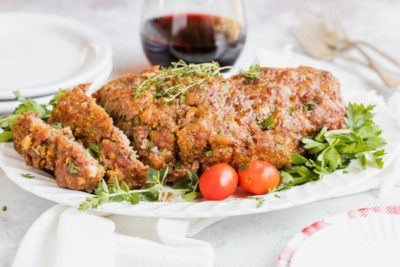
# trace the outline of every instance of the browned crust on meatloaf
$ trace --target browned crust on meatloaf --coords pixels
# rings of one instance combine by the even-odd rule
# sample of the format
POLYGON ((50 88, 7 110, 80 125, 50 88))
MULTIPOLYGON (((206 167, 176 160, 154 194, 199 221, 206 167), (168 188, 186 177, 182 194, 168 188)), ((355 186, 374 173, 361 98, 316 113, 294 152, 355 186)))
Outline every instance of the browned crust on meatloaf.
POLYGON ((114 175, 118 177, 118 180, 126 182, 130 188, 140 188, 146 183, 147 169, 140 161, 136 159, 136 155, 131 146, 127 137, 117 128, 113 126, 113 121, 103 108, 96 104, 95 100, 85 94, 90 84, 83 84, 64 94, 60 99, 58 103, 53 110, 48 122, 53 124, 60 122, 65 126, 70 127, 76 139, 81 142, 87 147, 92 144, 98 145, 101 151, 99 159, 102 164, 107 170, 107 175, 109 178, 110 183, 114 175))
POLYGON ((178 127, 177 120, 185 114, 190 107, 186 105, 186 111, 181 107, 173 105, 165 105, 158 101, 154 101, 151 91, 145 91, 140 98, 134 98, 133 93, 135 92, 136 84, 142 81, 151 74, 159 72, 157 66, 144 71, 142 74, 127 74, 116 80, 111 82, 93 94, 97 101, 107 112, 114 119, 115 125, 125 133, 131 141, 134 148, 137 152, 141 161, 145 164, 157 169, 161 168, 165 165, 169 165, 170 169, 167 181, 174 182, 187 176, 187 171, 197 171, 199 167, 198 161, 188 162, 179 162, 177 155, 179 154, 176 135, 175 133, 178 127))
MULTIPOLYGON (((127 74, 109 83, 93 94, 97 101, 113 118, 117 126, 127 134, 142 161, 157 169, 166 164, 172 166, 169 181, 173 181, 183 178, 188 170, 196 171, 199 167, 203 169, 215 163, 226 162, 236 167, 253 159, 267 160, 279 168, 291 165, 291 154, 302 152, 299 144, 302 137, 313 137, 324 125, 331 129, 338 129, 344 127, 345 108, 340 92, 339 82, 328 72, 309 67, 289 68, 262 68, 260 79, 249 80, 239 74, 227 79, 220 77, 214 77, 207 80, 201 86, 193 87, 186 93, 184 101, 177 101, 165 104, 154 96, 156 88, 152 88, 142 93, 139 97, 135 96, 137 85, 160 70, 156 67, 139 74, 127 74), (269 117, 273 118, 273 125, 267 129, 261 129, 259 122, 269 117)), ((181 83, 178 78, 175 83, 181 83)))
POLYGON ((33 113, 28 112, 18 116, 12 130, 14 146, 16 150, 24 156, 26 164, 34 167, 51 171, 55 174, 57 184, 61 187, 76 190, 84 190, 90 192, 94 190, 104 175, 105 172, 103 167, 99 165, 97 161, 88 154, 83 146, 73 140, 72 134, 69 129, 56 129, 45 123, 33 113))

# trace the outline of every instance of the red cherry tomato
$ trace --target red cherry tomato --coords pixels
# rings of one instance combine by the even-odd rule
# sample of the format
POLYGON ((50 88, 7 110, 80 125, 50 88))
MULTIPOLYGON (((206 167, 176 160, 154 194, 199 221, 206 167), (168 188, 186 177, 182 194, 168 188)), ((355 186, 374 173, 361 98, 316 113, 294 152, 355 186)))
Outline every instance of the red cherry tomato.
POLYGON ((250 162, 243 167, 238 173, 239 177, 239 183, 243 190, 249 193, 258 195, 268 193, 272 189, 278 186, 280 182, 280 175, 277 169, 267 161, 256 160, 250 162))
POLYGON ((237 187, 238 181, 238 177, 236 172, 229 164, 224 163, 214 165, 209 168, 201 175, 199 185, 200 191, 203 197, 210 200, 222 200, 232 195, 237 187))

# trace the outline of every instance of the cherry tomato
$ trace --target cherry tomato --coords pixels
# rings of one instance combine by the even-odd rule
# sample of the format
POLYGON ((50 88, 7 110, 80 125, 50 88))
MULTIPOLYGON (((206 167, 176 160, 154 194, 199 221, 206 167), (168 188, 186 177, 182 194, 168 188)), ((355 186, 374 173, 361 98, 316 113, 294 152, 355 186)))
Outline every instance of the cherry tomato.
POLYGON ((222 200, 228 197, 233 194, 237 187, 238 181, 238 177, 236 172, 229 164, 224 163, 214 165, 209 168, 201 175, 199 185, 200 191, 204 198, 211 200, 222 200))
POLYGON ((239 183, 243 190, 249 193, 258 195, 268 193, 272 189, 278 186, 280 182, 280 175, 277 169, 267 161, 256 160, 250 162, 243 167, 238 173, 239 177, 239 183))

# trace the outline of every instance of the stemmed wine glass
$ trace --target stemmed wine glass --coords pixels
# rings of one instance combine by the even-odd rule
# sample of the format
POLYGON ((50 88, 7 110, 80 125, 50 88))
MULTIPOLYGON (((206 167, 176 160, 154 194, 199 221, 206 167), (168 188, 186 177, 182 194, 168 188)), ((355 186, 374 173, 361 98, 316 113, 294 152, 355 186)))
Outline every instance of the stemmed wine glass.
POLYGON ((155 65, 169 66, 171 62, 175 62, 181 59, 189 63, 200 63, 216 61, 222 66, 229 66, 233 65, 240 54, 244 46, 246 38, 246 28, 243 4, 242 0, 146 0, 143 6, 141 28, 141 35, 142 45, 145 53, 150 62, 155 65))

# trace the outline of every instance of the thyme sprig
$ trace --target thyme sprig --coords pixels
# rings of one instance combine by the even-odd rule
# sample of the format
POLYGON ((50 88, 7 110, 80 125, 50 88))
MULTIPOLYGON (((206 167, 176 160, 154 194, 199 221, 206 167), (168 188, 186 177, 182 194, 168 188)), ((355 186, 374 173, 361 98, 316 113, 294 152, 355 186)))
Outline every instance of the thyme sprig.
POLYGON ((29 173, 22 173, 21 176, 25 178, 30 179, 35 178, 35 176, 29 173))
POLYGON ((199 86, 208 79, 212 77, 219 76, 222 71, 231 67, 222 67, 216 62, 197 64, 187 63, 182 60, 171 63, 172 67, 162 68, 158 73, 148 76, 143 82, 136 85, 136 90, 133 97, 140 97, 146 91, 154 87, 155 91, 154 96, 159 99, 165 104, 175 100, 176 99, 183 99, 186 92, 193 87, 199 86))
POLYGON ((256 203, 256 208, 260 208, 264 206, 265 202, 265 198, 261 196, 249 196, 246 198, 250 199, 255 200, 257 204, 256 203))
POLYGON ((107 184, 103 179, 99 184, 95 191, 95 196, 87 198, 79 207, 79 210, 95 209, 104 203, 115 202, 126 202, 134 205, 143 200, 152 201, 169 201, 173 199, 177 193, 182 194, 182 198, 187 201, 198 198, 200 195, 197 191, 198 183, 198 179, 197 175, 189 174, 188 179, 181 183, 180 186, 173 186, 173 188, 165 187, 166 179, 169 170, 168 165, 160 170, 148 169, 146 185, 141 189, 130 190, 128 185, 124 181, 120 182, 116 176, 112 176, 113 182, 112 184, 107 184))
POLYGON ((185 201, 189 201, 193 200, 197 198, 201 195, 198 191, 199 182, 199 178, 197 174, 193 172, 188 172, 188 174, 187 179, 179 181, 173 185, 174 190, 175 189, 185 189, 187 190, 182 192, 182 197, 185 201))
POLYGON ((254 64, 256 65, 251 65, 248 70, 243 70, 239 73, 245 78, 243 81, 244 84, 250 84, 248 83, 252 80, 256 80, 261 78, 262 70, 260 65, 258 64, 254 64))

